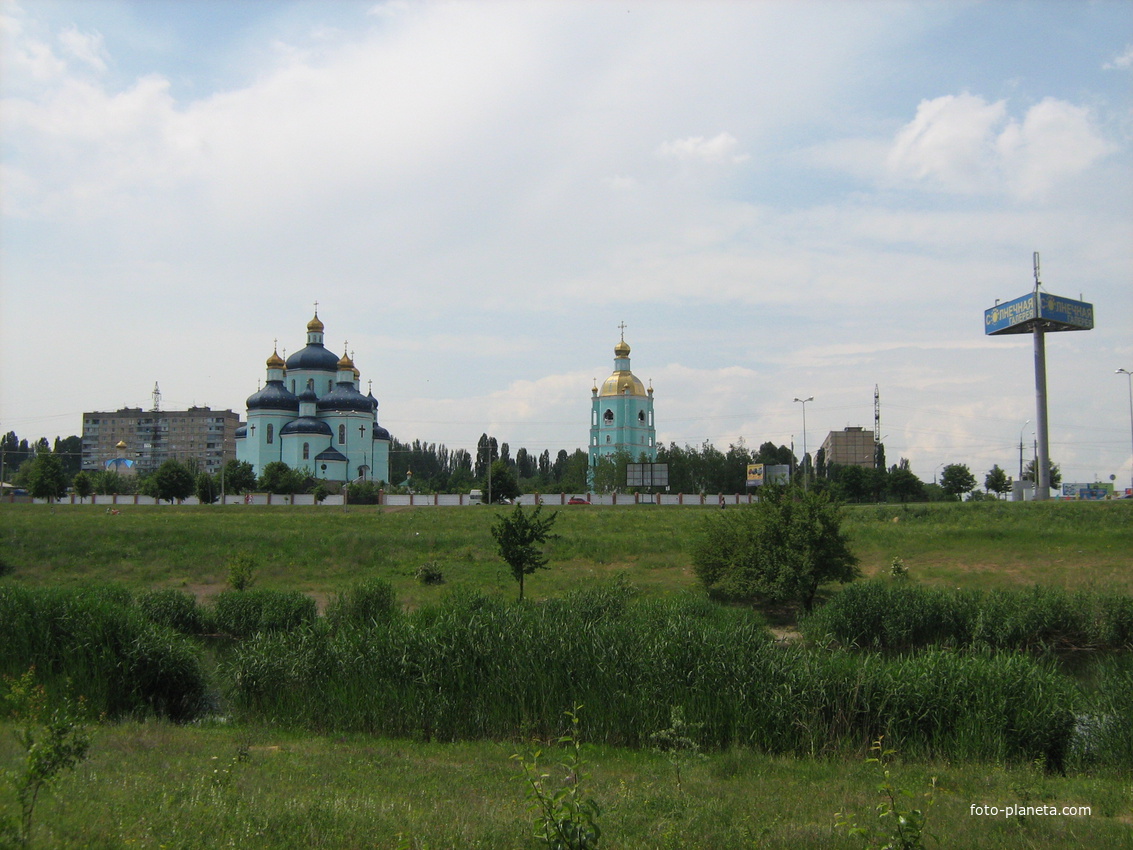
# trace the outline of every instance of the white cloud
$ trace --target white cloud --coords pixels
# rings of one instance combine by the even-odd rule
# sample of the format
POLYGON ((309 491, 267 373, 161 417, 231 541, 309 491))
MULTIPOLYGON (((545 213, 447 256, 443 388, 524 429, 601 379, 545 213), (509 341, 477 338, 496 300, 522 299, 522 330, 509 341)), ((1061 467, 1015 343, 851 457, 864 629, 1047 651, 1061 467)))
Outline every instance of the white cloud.
POLYGON ((97 71, 104 72, 107 68, 106 58, 107 54, 103 41, 103 36, 98 33, 88 34, 80 32, 77 28, 72 27, 59 34, 59 40, 65 51, 72 56, 97 71))
POLYGON ((946 192, 964 194, 985 194, 1005 191, 1025 201, 1041 197, 1067 179, 1079 175, 1115 148, 1099 132, 1088 109, 1054 98, 1046 98, 1029 109, 1021 122, 1009 117, 1005 100, 990 103, 979 97, 965 93, 921 101, 915 118, 898 133, 886 158, 890 175, 946 192))
POLYGON ((1103 67, 1108 70, 1126 70, 1133 67, 1133 45, 1128 45, 1123 53, 1106 63, 1103 67))
POLYGON ((736 151, 740 142, 728 132, 722 132, 710 139, 700 136, 691 137, 663 142, 658 149, 658 155, 664 159, 685 160, 693 160, 716 164, 733 164, 743 162, 750 158, 748 154, 736 151))

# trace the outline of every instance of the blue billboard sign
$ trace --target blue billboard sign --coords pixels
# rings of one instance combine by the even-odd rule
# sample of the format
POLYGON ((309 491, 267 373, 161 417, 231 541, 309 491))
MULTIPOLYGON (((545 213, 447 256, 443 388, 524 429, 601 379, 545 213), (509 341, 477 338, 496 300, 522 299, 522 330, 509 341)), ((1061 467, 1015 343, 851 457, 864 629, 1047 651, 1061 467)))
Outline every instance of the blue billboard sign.
POLYGON ((1092 304, 1049 294, 1031 292, 1026 295, 985 310, 985 335, 1031 333, 1038 324, 1045 331, 1090 330, 1094 325, 1094 309, 1092 304))

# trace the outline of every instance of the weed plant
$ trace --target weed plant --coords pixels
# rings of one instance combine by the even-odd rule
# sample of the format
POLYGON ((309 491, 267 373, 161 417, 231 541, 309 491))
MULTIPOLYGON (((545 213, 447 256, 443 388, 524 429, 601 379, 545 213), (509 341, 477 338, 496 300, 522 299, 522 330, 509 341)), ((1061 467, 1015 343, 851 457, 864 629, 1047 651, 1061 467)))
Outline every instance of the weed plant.
POLYGON ((128 592, 107 585, 88 589, 33 590, 8 584, 0 586, 0 675, 18 675, 34 665, 39 681, 54 691, 69 681, 75 693, 84 696, 93 711, 113 717, 154 714, 176 720, 191 719, 202 710, 207 687, 198 650, 187 638, 168 627, 150 622, 133 603, 128 592))
POLYGON ((378 578, 355 583, 343 592, 336 595, 326 612, 326 620, 332 628, 359 627, 363 628, 379 623, 388 621, 398 613, 397 601, 392 586, 387 582, 378 578))
POLYGON ((800 623, 801 630, 810 640, 871 649, 900 650, 935 645, 957 647, 981 646, 1007 650, 1092 649, 1133 649, 1133 597, 1110 592, 1072 591, 1051 587, 992 591, 928 588, 901 581, 876 580, 849 586, 800 623))
POLYGON ((199 605, 192 595, 183 591, 169 588, 139 593, 135 599, 135 603, 145 618, 156 624, 167 627, 186 635, 200 635, 209 633, 215 628, 209 610, 199 605))
POLYGON ((1065 765, 1079 696, 1070 678, 1025 656, 931 650, 895 658, 776 645, 750 612, 717 607, 699 597, 665 601, 627 599, 628 590, 614 587, 547 604, 511 604, 477 594, 453 594, 442 604, 367 627, 261 634, 241 645, 223 666, 234 707, 245 718, 326 731, 357 731, 444 741, 554 735, 563 712, 585 703, 590 739, 616 745, 648 746, 651 732, 671 725, 670 707, 678 704, 704 747, 752 746, 764 752, 817 755, 860 750, 883 734, 909 755, 1014 762, 1041 758, 1054 769, 1065 765))
POLYGON ((314 600, 296 591, 262 590, 226 591, 218 594, 214 603, 214 617, 216 626, 219 631, 237 638, 247 638, 259 633, 294 630, 314 625, 317 617, 317 607, 314 600))

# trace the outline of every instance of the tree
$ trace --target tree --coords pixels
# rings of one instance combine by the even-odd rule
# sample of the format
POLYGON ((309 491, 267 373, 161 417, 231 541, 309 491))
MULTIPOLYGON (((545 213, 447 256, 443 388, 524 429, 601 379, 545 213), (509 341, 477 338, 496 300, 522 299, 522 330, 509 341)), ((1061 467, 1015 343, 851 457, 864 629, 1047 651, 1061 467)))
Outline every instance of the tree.
POLYGON ((175 459, 165 460, 154 473, 149 483, 153 493, 158 499, 170 502, 184 499, 193 494, 196 488, 196 483, 193 475, 185 465, 175 459))
POLYGON ((502 458, 491 463, 490 488, 486 479, 484 485, 485 492, 490 490, 492 502, 498 502, 511 501, 520 495, 520 489, 513 470, 507 461, 502 458))
POLYGON ((72 486, 75 493, 82 499, 89 497, 94 491, 94 485, 89 474, 81 470, 74 478, 72 482, 72 486))
MULTIPOLYGON (((1051 488, 1057 489, 1061 484, 1061 475, 1059 465, 1048 460, 1049 484, 1051 488)), ((1036 461, 1033 459, 1027 462, 1023 472, 1022 479, 1028 481, 1034 481, 1035 477, 1036 461)))
POLYGON ((225 493, 241 494, 253 491, 256 486, 256 477, 252 465, 245 461, 229 460, 223 468, 224 484, 225 493))
POLYGON ((525 513, 521 505, 516 505, 511 515, 498 515, 490 531, 496 540, 500 556, 509 566, 513 576, 519 585, 519 600, 524 599, 524 577, 539 569, 547 569, 548 558, 539 547, 551 536, 551 529, 557 517, 557 511, 545 517, 541 516, 542 505, 537 506, 531 513, 525 513))
POLYGON ((976 479, 966 464, 949 464, 943 468, 940 479, 940 485, 944 493, 951 499, 959 499, 962 495, 971 491, 976 485, 976 479))
POLYGON ((195 479, 195 491, 198 499, 201 504, 213 504, 218 500, 220 493, 219 479, 204 472, 200 472, 195 479))
POLYGON ((890 493, 904 503, 911 499, 924 499, 924 484, 906 467, 894 467, 888 474, 888 488, 890 493))
POLYGON ((728 599, 747 600, 758 599, 774 603, 795 600, 809 611, 820 585, 831 581, 848 582, 858 577, 857 559, 850 550, 847 536, 841 527, 841 508, 823 493, 787 488, 768 487, 757 504, 731 510, 710 512, 703 520, 693 545, 694 571, 710 593, 728 599))
POLYGON ((265 465, 257 483, 258 488, 263 492, 285 495, 306 492, 309 483, 307 474, 300 470, 295 470, 283 461, 274 461, 265 465))
POLYGON ((67 479, 63 469, 60 457, 47 451, 41 451, 31 460, 26 462, 21 468, 21 473, 27 468, 26 482, 29 493, 35 498, 45 498, 52 501, 65 495, 67 487, 67 479))
POLYGON ((996 464, 985 476, 984 487, 989 493, 993 492, 1000 496, 1008 492, 1011 488, 1011 484, 1005 471, 996 464))

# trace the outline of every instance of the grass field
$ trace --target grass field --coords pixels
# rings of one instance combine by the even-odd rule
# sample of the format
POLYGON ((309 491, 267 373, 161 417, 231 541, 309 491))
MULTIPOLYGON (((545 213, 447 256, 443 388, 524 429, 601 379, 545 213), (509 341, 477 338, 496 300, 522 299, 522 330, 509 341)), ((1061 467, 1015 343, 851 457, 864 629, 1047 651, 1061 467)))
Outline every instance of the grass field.
MULTIPOLYGON (((354 508, 127 507, 117 516, 92 506, 0 505, 3 547, 0 557, 14 572, 14 579, 34 586, 114 581, 133 589, 179 586, 207 596, 223 589, 233 553, 248 553, 256 560, 260 586, 306 592, 320 600, 358 578, 380 577, 391 582, 406 606, 441 597, 449 587, 465 587, 511 595, 514 582, 494 550, 489 527, 502 508, 354 508), (413 579, 418 566, 434 562, 445 575, 445 585, 424 587, 413 579)), ((1075 588, 1107 588, 1133 594, 1133 503, 982 503, 853 507, 846 509, 846 526, 866 576, 886 572, 893 557, 901 557, 914 579, 930 584, 986 588, 1041 584, 1075 588)), ((664 594, 696 587, 687 546, 702 513, 718 508, 645 506, 603 507, 572 506, 560 510, 550 551, 552 568, 531 577, 528 591, 535 599, 554 596, 587 581, 620 572, 646 593, 664 594)))
MULTIPOLYGON (((98 724, 90 757, 39 805, 32 847, 220 847, 537 848, 515 753, 528 745, 521 740, 439 743, 342 733, 319 735, 303 729, 213 718, 184 726, 153 720, 98 724)), ((113 582, 135 592, 176 587, 208 599, 225 589, 232 555, 245 552, 257 563, 257 587, 301 591, 324 603, 359 579, 380 578, 392 583, 401 607, 416 609, 437 604, 454 590, 473 589, 511 601, 517 586, 494 552, 488 528, 501 508, 436 508, 127 508, 115 516, 98 507, 0 505, 0 581, 34 589, 113 582), (423 564, 435 564, 446 577, 442 585, 422 585, 414 575, 423 564)), ((587 745, 588 792, 602 805, 603 848, 847 848, 864 846, 834 828, 836 811, 851 810, 863 824, 872 822, 880 775, 862 751, 817 758, 778 757, 743 748, 712 751, 685 765, 682 791, 665 756, 652 750, 587 745)), ((1133 593, 1133 505, 1126 503, 973 504, 850 507, 846 525, 866 575, 885 575, 893 558, 901 557, 915 584, 990 590, 1034 585, 1133 593)), ((894 783, 920 797, 935 775, 941 788, 929 818, 930 847, 1000 848, 1133 847, 1133 778, 1111 769, 1059 774, 1036 764, 992 764, 958 760, 905 763, 899 755, 891 770, 894 783), (1090 814, 980 816, 971 814, 972 805, 1089 806, 1090 814)), ((701 516, 712 507, 564 507, 550 551, 552 568, 528 578, 527 594, 537 600, 557 597, 615 574, 623 576, 647 598, 681 596, 696 589, 687 545, 701 516)), ((21 757, 8 721, 0 721, 0 768, 14 767, 21 757)), ((546 766, 557 783, 558 747, 544 745, 546 766)), ((10 793, 0 788, 0 818, 15 811, 10 793)))

